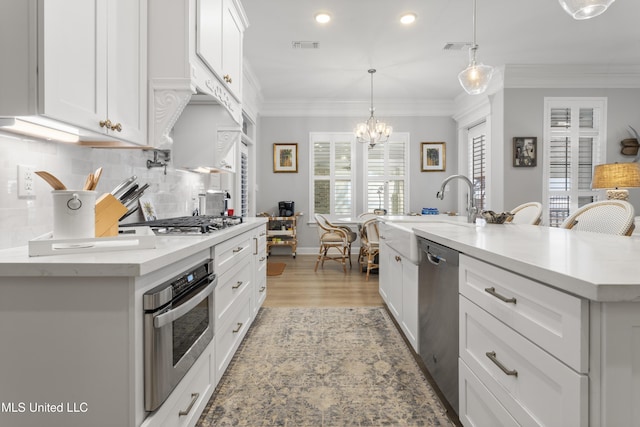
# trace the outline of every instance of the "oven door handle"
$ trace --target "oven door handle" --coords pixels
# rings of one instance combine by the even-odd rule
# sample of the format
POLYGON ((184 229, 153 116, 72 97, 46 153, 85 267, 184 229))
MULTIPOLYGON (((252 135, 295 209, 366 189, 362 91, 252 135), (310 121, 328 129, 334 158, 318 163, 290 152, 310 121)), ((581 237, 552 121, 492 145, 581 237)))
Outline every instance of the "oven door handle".
POLYGON ((183 316, 195 307, 212 293, 217 281, 217 277, 201 291, 193 297, 189 299, 189 301, 179 306, 160 315, 154 317, 154 328, 160 328, 183 316))

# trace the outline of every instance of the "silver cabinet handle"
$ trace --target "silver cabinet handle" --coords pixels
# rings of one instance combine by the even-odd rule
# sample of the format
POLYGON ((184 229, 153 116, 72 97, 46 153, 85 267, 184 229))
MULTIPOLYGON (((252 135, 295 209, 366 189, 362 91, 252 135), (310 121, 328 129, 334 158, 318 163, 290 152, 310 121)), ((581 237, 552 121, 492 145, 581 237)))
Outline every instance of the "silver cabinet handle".
POLYGON ((232 250, 234 251, 232 252, 237 253, 243 250, 243 247, 238 247, 235 249, 232 250))
POLYGON ((266 234, 266 232, 264 231, 260 233, 259 236, 265 236, 266 234))
POLYGON ((242 287, 243 282, 241 281, 237 281, 236 285, 232 286, 232 289, 238 289, 241 285, 242 287))
POLYGON ((485 288, 484 291, 497 298, 506 303, 511 303, 516 304, 516 298, 512 297, 513 298, 508 298, 502 295, 497 292, 496 291, 494 287, 489 287, 491 288, 485 288))
POLYGON ((185 410, 179 411, 179 416, 183 416, 188 415, 195 403, 198 399, 199 397, 199 393, 192 393, 191 396, 191 401, 189 405, 185 410))
POLYGON ((260 288, 259 292, 261 292, 261 293, 265 291, 266 287, 265 288, 264 286, 260 288))
POLYGON ((237 328, 233 330, 232 329, 232 333, 238 333, 241 328, 242 328, 243 324, 244 323, 238 322, 237 324, 237 328))
POLYGON ((258 253, 258 238, 254 237, 253 239, 255 243, 255 251, 253 255, 257 255, 258 253))
POLYGON ((513 376, 518 376, 518 374, 517 370, 510 370, 505 367, 498 359, 497 361, 496 352, 494 351, 490 352, 487 352, 486 355, 489 359, 503 371, 506 375, 513 376))
POLYGON ((262 257, 258 260, 261 262, 265 260, 266 258, 267 257, 262 257))

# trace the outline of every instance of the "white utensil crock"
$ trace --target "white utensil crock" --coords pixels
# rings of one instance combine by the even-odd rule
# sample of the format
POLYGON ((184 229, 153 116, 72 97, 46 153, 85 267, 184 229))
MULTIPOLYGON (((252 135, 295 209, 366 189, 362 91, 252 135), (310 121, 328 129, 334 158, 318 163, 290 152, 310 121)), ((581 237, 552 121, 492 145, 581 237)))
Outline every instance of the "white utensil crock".
POLYGON ((52 190, 53 200, 53 239, 72 239, 95 238, 95 212, 96 192, 92 191, 52 190))

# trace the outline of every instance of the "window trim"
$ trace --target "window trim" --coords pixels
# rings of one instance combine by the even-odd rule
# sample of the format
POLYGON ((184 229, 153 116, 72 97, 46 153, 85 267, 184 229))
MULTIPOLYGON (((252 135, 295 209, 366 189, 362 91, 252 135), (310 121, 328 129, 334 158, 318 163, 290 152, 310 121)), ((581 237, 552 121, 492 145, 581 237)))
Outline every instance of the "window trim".
MULTIPOLYGON (((389 139, 392 139, 402 137, 405 146, 404 163, 405 173, 403 177, 404 185, 404 200, 403 207, 405 215, 409 211, 410 203, 410 178, 411 174, 410 169, 410 153, 411 147, 410 132, 394 132, 389 139)), ((362 153, 363 165, 361 176, 362 176, 362 197, 361 201, 364 212, 367 210, 368 202, 368 195, 367 190, 369 181, 368 170, 369 166, 368 151, 368 144, 362 144, 361 153, 362 153)), ((386 204, 388 200, 388 180, 385 179, 391 177, 387 174, 385 177, 384 194, 384 207, 386 210, 386 204)), ((381 145, 385 145, 385 159, 387 158, 388 152, 387 143, 381 143, 381 145)))
MULTIPOLYGON (((601 108, 601 117, 597 134, 597 147, 594 146, 592 166, 606 162, 606 155, 607 117, 608 97, 544 97, 544 106, 543 139, 544 143, 543 156, 543 168, 542 195, 543 213, 542 220, 544 224, 549 224, 549 199, 552 193, 549 189, 550 173, 550 166, 548 161, 550 154, 551 126, 550 128, 551 108, 601 108)), ((601 192, 592 189, 592 194, 596 200, 601 192)), ((574 192, 582 191, 586 190, 570 189, 570 197, 574 192)), ((575 209, 574 203, 570 203, 570 213, 575 209)))
POLYGON ((309 178, 308 183, 309 193, 309 223, 315 223, 315 200, 314 185, 316 178, 314 167, 314 156, 315 152, 314 147, 315 142, 330 142, 330 173, 327 180, 330 180, 330 193, 332 197, 330 203, 330 214, 327 215, 330 219, 345 216, 344 214, 336 215, 334 209, 335 208, 333 199, 335 188, 335 175, 334 170, 335 166, 334 162, 335 144, 336 139, 340 139, 340 142, 350 142, 351 154, 351 171, 350 178, 352 185, 352 194, 350 206, 350 214, 346 215, 353 218, 356 207, 356 188, 357 184, 356 177, 357 162, 356 157, 356 143, 354 134, 351 132, 309 132, 309 178))

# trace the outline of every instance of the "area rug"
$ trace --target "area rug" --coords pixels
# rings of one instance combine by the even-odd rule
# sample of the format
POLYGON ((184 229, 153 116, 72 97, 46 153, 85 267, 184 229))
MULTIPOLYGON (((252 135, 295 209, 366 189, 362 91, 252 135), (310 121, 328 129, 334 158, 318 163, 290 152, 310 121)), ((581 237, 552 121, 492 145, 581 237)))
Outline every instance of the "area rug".
POLYGON ((409 350, 383 307, 361 308, 262 308, 196 425, 202 427, 225 426, 275 426, 308 427, 350 426, 452 426, 443 407, 423 375, 409 350))
POLYGON ((269 263, 268 261, 267 266, 267 276, 277 276, 282 274, 285 269, 286 265, 285 263, 281 263, 277 262, 269 263))

